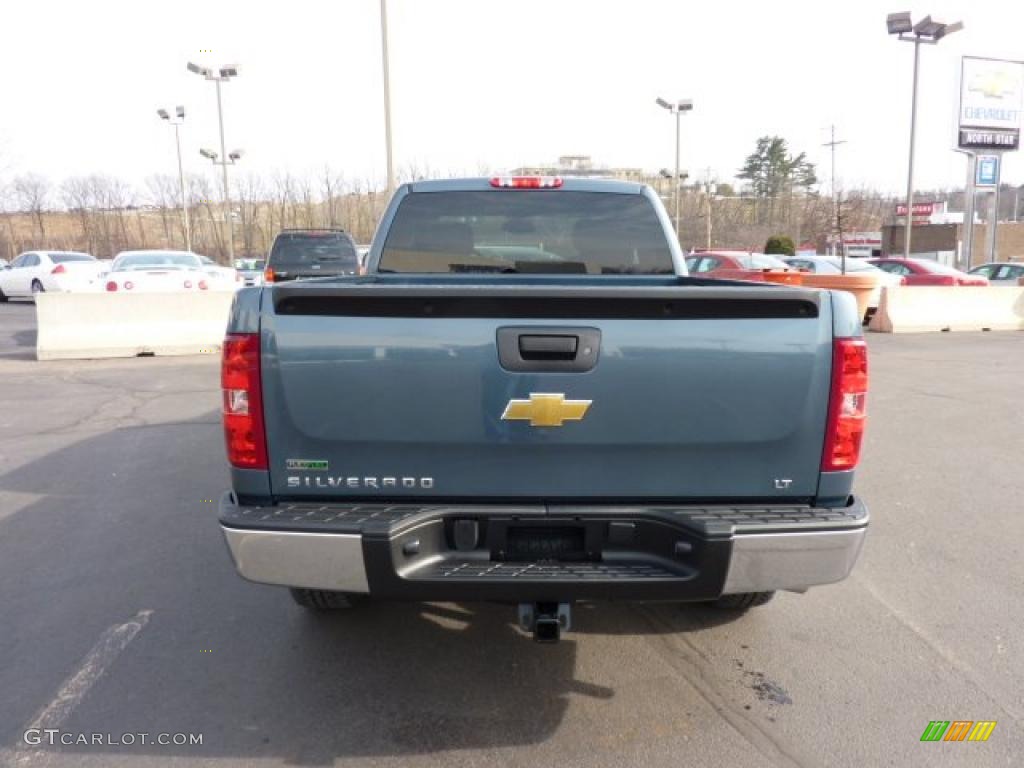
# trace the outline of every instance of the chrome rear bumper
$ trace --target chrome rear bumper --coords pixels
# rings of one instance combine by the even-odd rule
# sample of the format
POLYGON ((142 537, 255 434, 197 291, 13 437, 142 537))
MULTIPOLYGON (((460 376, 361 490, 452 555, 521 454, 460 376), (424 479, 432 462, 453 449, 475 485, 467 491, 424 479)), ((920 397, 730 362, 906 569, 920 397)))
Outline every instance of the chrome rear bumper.
POLYGON ((361 535, 323 533, 244 530, 221 527, 239 574, 248 580, 262 583, 346 592, 369 592, 363 556, 361 535))
MULTIPOLYGON (((568 599, 706 600, 725 594, 782 590, 800 591, 845 579, 854 567, 866 536, 869 514, 858 499, 841 512, 820 509, 818 517, 787 518, 775 508, 757 510, 701 509, 667 508, 587 508, 591 520, 616 519, 653 520, 662 525, 674 515, 684 519, 677 528, 663 527, 669 541, 687 542, 676 561, 650 548, 631 558, 611 548, 596 563, 567 566, 560 572, 558 564, 493 562, 485 550, 467 554, 454 552, 445 546, 444 519, 486 516, 485 507, 417 507, 405 514, 396 507, 379 506, 392 516, 384 523, 371 506, 316 507, 317 517, 303 508, 288 508, 283 515, 266 508, 240 509, 227 494, 221 503, 221 528, 239 574, 253 582, 343 592, 380 594, 385 597, 423 600, 514 599, 522 592, 530 600, 557 593, 568 599), (323 510, 341 510, 325 521, 323 510)), ((531 518, 531 525, 547 518, 538 515, 531 518)))
POLYGON ((732 594, 778 590, 803 591, 810 587, 841 581, 848 576, 857 560, 867 531, 866 526, 857 529, 844 531, 739 535, 735 537, 723 594, 732 594))

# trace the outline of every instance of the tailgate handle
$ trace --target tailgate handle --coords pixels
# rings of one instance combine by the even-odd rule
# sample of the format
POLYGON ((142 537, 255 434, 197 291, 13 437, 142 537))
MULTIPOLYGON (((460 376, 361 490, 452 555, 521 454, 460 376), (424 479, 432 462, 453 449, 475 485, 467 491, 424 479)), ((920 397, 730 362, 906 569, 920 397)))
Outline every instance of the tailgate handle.
POLYGON ((525 360, 574 360, 576 356, 580 337, 573 335, 548 335, 524 334, 519 336, 518 341, 520 356, 525 360))
POLYGON ((534 326, 500 326, 496 332, 497 351, 501 367, 508 371, 539 373, 551 372, 578 373, 590 371, 597 365, 601 343, 601 332, 598 328, 578 326, 534 326))

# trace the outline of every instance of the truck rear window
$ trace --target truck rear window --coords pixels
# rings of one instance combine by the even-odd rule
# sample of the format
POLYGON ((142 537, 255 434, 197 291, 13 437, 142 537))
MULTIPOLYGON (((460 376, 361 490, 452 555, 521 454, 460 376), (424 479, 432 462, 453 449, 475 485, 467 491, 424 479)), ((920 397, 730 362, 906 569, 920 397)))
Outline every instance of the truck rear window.
POLYGON ((276 271, 298 274, 312 274, 316 275, 354 273, 358 268, 358 259, 353 241, 347 234, 339 232, 300 233, 280 233, 274 242, 269 259, 270 267, 276 271))
POLYGON ((409 273, 510 272, 543 272, 593 274, 670 274, 674 272, 670 248, 663 228, 651 203, 641 195, 612 193, 507 190, 411 193, 403 199, 390 228, 378 267, 378 271, 409 273))

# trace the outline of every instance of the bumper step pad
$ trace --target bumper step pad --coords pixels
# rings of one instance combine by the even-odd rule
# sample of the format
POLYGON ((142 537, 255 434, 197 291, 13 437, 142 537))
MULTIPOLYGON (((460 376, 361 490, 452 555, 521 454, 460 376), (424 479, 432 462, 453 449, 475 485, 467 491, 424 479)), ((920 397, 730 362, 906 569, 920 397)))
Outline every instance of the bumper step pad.
POLYGON ((502 563, 480 562, 444 562, 425 572, 417 572, 410 577, 485 580, 491 579, 529 581, 569 580, 648 579, 668 579, 679 575, 659 565, 640 563, 502 563))

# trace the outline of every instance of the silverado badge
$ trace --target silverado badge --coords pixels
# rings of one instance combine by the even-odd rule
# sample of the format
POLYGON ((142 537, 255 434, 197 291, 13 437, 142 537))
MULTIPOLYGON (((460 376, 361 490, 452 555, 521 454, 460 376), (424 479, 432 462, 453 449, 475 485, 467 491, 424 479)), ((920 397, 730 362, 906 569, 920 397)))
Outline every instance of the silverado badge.
POLYGON ((502 414, 502 420, 528 420, 531 426, 552 427, 561 427, 564 421, 578 421, 583 419, 591 404, 592 400, 567 400, 563 393, 531 393, 529 399, 511 399, 502 414))

